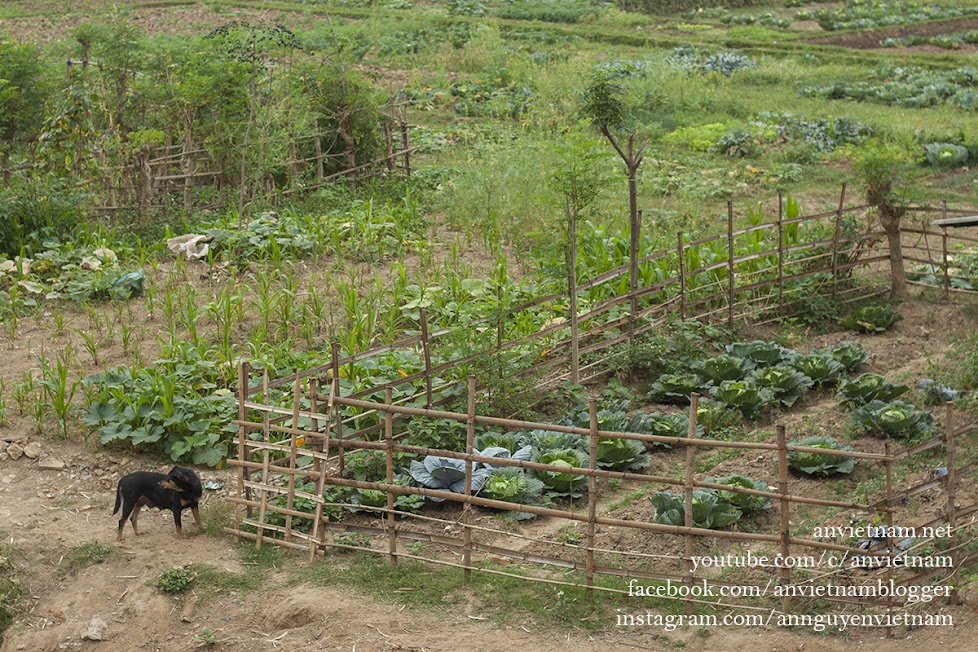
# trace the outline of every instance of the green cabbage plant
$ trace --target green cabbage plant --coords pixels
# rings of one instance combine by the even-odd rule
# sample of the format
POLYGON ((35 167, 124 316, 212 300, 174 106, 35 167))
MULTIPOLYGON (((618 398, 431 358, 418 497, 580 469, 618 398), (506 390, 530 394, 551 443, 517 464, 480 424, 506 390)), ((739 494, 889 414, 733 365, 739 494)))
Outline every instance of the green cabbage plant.
POLYGON ((844 365, 827 354, 817 353, 802 355, 797 357, 789 363, 790 366, 807 376, 817 385, 835 382, 843 373, 845 369, 844 365))
POLYGON ((726 350, 730 355, 750 360, 759 367, 765 367, 777 365, 782 362, 788 360, 795 355, 794 351, 785 348, 775 342, 756 340, 749 342, 735 342, 726 346, 726 350))
MULTIPOLYGON (((521 469, 513 467, 495 468, 480 492, 481 496, 490 499, 520 504, 533 505, 539 505, 545 486, 542 481, 528 474, 521 469)), ((506 516, 514 520, 524 520, 534 518, 534 514, 514 510, 505 512, 506 516)))
MULTIPOLYGON (((465 462, 459 459, 428 455, 421 463, 414 459, 410 465, 409 473, 413 479, 423 487, 460 494, 464 493, 465 487, 465 462)), ((473 492, 480 491, 491 473, 489 469, 484 468, 478 463, 473 463, 471 488, 473 492)), ((435 502, 443 502, 443 497, 426 497, 435 502)))
POLYGON ((651 384, 648 396, 649 400, 666 403, 689 404, 692 392, 700 392, 709 387, 708 383, 704 385, 699 375, 691 372, 681 372, 673 374, 662 374, 656 381, 651 384))
POLYGON ((602 468, 617 470, 636 470, 648 467, 651 462, 651 455, 646 452, 642 442, 633 439, 611 438, 600 437, 598 441, 597 456, 597 465, 602 468))
POLYGON ((968 163, 969 153, 967 148, 960 145, 949 143, 930 143, 925 146, 926 159, 931 166, 935 167, 950 168, 962 166, 968 163))
POLYGON ((935 419, 931 413, 917 408, 912 404, 897 400, 888 403, 880 400, 873 400, 859 407, 851 413, 849 421, 852 426, 861 431, 880 436, 907 439, 925 435, 932 430, 935 424, 935 419))
MULTIPOLYGON (((566 471, 535 471, 536 476, 542 481, 547 488, 549 495, 577 497, 583 495, 587 485, 586 476, 566 471)), ((533 462, 569 469, 574 468, 588 468, 589 456, 581 450, 574 448, 560 450, 538 451, 534 454, 533 462)))
MULTIPOLYGON (((722 490, 712 489, 717 492, 720 499, 734 506, 746 515, 759 512, 769 508, 772 504, 770 498, 722 490)), ((734 474, 718 478, 712 477, 703 478, 707 482, 729 485, 729 486, 762 491, 772 491, 766 482, 738 474, 734 474)))
MULTIPOLYGON (((668 437, 688 437, 689 418, 686 413, 663 414, 655 413, 637 413, 630 418, 626 432, 631 432, 668 437)), ((698 423, 696 427, 696 436, 704 436, 705 432, 704 426, 698 423)), ((652 442, 653 446, 667 449, 671 448, 671 444, 652 442)))
POLYGON ((886 402, 891 401, 909 391, 909 387, 891 382, 881 375, 873 373, 865 373, 853 379, 843 379, 839 385, 837 396, 844 405, 855 407, 861 406, 875 400, 886 402))
POLYGON ((706 382, 716 384, 729 380, 742 380, 752 371, 755 365, 750 359, 726 354, 722 354, 693 363, 693 368, 700 377, 706 382))
POLYGON ((789 408, 813 386, 814 381, 806 375, 794 368, 783 365, 760 368, 750 377, 759 387, 766 388, 772 391, 776 399, 789 408))
POLYGON ((572 448, 584 451, 588 445, 587 437, 575 434, 542 430, 531 430, 522 435, 520 442, 521 446, 531 446, 534 451, 544 451, 561 450, 572 448))
MULTIPOLYGON (((718 493, 710 490, 694 490, 692 498, 692 521, 694 527, 710 529, 719 529, 736 523, 742 515, 741 511, 719 497, 718 493)), ((685 495, 666 492, 656 492, 650 499, 656 509, 655 519, 657 523, 677 526, 685 526, 685 495)))
POLYGON ((489 431, 475 436, 473 444, 474 448, 481 450, 498 447, 503 448, 513 453, 523 447, 520 433, 516 431, 489 431))
POLYGON ((774 393, 770 389, 758 386, 753 380, 743 380, 739 381, 724 381, 711 389, 711 395, 714 399, 740 411, 745 417, 750 418, 758 416, 774 400, 774 393))
POLYGON ((871 334, 885 331, 902 319, 901 315, 889 305, 879 305, 875 306, 866 306, 844 317, 839 323, 845 328, 871 334))
MULTIPOLYGON (((799 473, 812 476, 825 477, 838 473, 847 474, 852 473, 857 459, 851 457, 823 454, 791 450, 787 454, 788 466, 799 473)), ((856 452, 853 447, 839 442, 831 437, 818 435, 814 435, 788 443, 794 446, 856 452)))
POLYGON ((827 354, 840 363, 841 363, 847 372, 856 371, 868 358, 869 352, 858 342, 850 340, 845 341, 841 341, 831 348, 822 350, 816 350, 815 353, 823 353, 827 354))

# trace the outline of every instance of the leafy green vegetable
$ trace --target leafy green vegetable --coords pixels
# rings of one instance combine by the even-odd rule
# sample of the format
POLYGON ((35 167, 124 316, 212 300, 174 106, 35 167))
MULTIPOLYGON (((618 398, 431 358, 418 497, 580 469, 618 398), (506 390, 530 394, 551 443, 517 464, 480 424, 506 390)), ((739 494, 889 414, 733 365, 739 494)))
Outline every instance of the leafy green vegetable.
POLYGON ((858 369, 868 358, 869 353, 859 342, 848 340, 850 341, 841 341, 831 348, 823 350, 816 350, 815 353, 820 353, 827 354, 837 361, 842 364, 846 371, 853 371, 858 369))
POLYGON ((693 368, 706 383, 718 384, 723 381, 732 380, 743 380, 753 369, 755 365, 750 359, 724 354, 693 363, 693 368))
MULTIPOLYGON (((527 461, 531 459, 532 453, 532 446, 526 445, 514 452, 510 452, 508 449, 501 447, 489 447, 480 451, 474 448, 473 454, 491 457, 527 461)), ((481 463, 484 468, 492 470, 498 468, 514 468, 512 467, 497 467, 491 464, 485 463, 481 463)))
MULTIPOLYGON (((534 505, 539 504, 545 486, 542 481, 529 475, 521 469, 513 467, 494 469, 479 495, 490 499, 514 503, 534 505)), ((534 516, 525 512, 511 511, 506 513, 510 517, 523 520, 534 516)))
MULTIPOLYGON (((692 498, 692 520, 694 527, 713 529, 719 529, 736 523, 742 515, 741 511, 729 503, 721 500, 717 492, 709 490, 694 490, 692 498)), ((680 526, 685 526, 685 495, 666 492, 657 492, 651 497, 651 501, 656 508, 656 523, 680 526)))
POLYGON ((865 373, 853 379, 843 379, 839 385, 837 396, 843 404, 851 406, 860 406, 875 400, 886 402, 890 401, 909 391, 909 387, 891 382, 881 375, 873 373, 865 373))
MULTIPOLYGON (((716 491, 721 501, 729 503, 745 514, 756 513, 768 509, 771 505, 771 499, 761 496, 756 496, 729 491, 710 489, 716 491)), ((705 481, 737 487, 762 491, 772 491, 766 482, 737 474, 717 478, 713 477, 704 478, 705 481)))
POLYGON ((950 168, 962 166, 968 163, 969 156, 969 152, 967 148, 960 145, 949 143, 930 143, 925 146, 925 152, 927 161, 932 167, 950 168))
MULTIPOLYGON (((845 474, 852 473, 857 459, 849 457, 791 450, 787 454, 789 467, 806 475, 825 477, 838 473, 845 474)), ((839 442, 835 439, 827 436, 814 435, 788 443, 794 446, 856 452, 853 447, 839 442)))
POLYGON ((806 375, 794 368, 781 365, 757 369, 750 378, 760 387, 766 388, 772 391, 776 399, 786 406, 790 407, 814 385, 814 381, 806 375))
MULTIPOLYGON (((558 496, 566 496, 577 497, 583 494, 587 486, 586 476, 566 471, 535 471, 535 473, 548 489, 548 493, 558 496)), ((560 450, 540 451, 535 453, 533 461, 540 463, 569 469, 574 468, 587 468, 589 456, 581 450, 573 448, 560 450)))
POLYGON ((879 436, 900 438, 905 439, 927 434, 935 426, 935 419, 929 411, 920 410, 911 404, 897 400, 887 403, 880 400, 873 400, 861 406, 852 412, 849 421, 851 425, 860 430, 879 436))
POLYGON ((709 383, 704 384, 697 374, 689 372, 681 372, 674 374, 662 374, 656 381, 651 384, 648 398, 654 401, 668 403, 689 404, 692 392, 700 392, 709 387, 709 383))
POLYGON ((872 334, 885 331, 902 319, 901 315, 889 305, 880 305, 878 306, 866 306, 854 312, 840 320, 840 325, 846 328, 872 334))
POLYGON ((729 354, 736 357, 748 359, 755 363, 758 367, 764 367, 777 365, 782 362, 788 360, 795 355, 794 351, 785 348, 775 342, 756 340, 749 342, 737 342, 726 345, 726 349, 729 354))
POLYGON ((790 366, 812 379, 816 385, 834 382, 841 376, 845 369, 842 364, 827 354, 814 353, 809 355, 802 355, 789 362, 790 366))
MULTIPOLYGON (((462 494, 465 490, 465 462, 459 459, 428 455, 421 463, 416 460, 411 462, 409 473, 414 480, 426 488, 462 494)), ((474 493, 481 490, 491 473, 489 469, 481 468, 481 464, 473 463, 471 488, 474 493)), ((445 499, 438 497, 426 497, 435 502, 441 502, 445 499)))
POLYGON ((774 400, 774 393, 770 389, 758 386, 753 380, 744 380, 742 381, 723 381, 719 386, 711 388, 711 394, 714 399, 738 410, 746 417, 751 418, 760 414, 774 400))
POLYGON ((597 463, 599 467, 617 470, 635 470, 648 467, 651 462, 651 455, 645 452, 645 447, 643 443, 633 439, 611 438, 600 437, 598 441, 598 458, 597 463))
POLYGON ((525 433, 520 439, 521 446, 529 445, 536 451, 544 451, 561 450, 572 448, 584 451, 588 445, 587 438, 582 436, 569 433, 565 433, 542 430, 533 430, 525 433))
POLYGON ((474 436, 473 447, 480 450, 496 447, 507 449, 510 453, 514 453, 522 447, 520 433, 513 431, 499 432, 501 431, 490 431, 474 436))
MULTIPOLYGON (((669 437, 688 437, 689 417, 684 413, 666 414, 650 413, 635 413, 626 426, 625 432, 631 432, 669 437)), ((701 424, 696 425, 696 435, 702 437, 705 433, 705 427, 701 424)), ((655 442, 654 446, 668 449, 672 446, 668 444, 655 442)))

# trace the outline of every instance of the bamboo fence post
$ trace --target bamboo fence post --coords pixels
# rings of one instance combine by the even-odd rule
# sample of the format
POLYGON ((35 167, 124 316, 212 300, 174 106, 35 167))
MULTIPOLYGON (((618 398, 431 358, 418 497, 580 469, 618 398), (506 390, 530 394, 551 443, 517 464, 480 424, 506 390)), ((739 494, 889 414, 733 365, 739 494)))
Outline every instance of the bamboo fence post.
MULTIPOLYGON (((503 336, 503 323, 505 315, 500 307, 497 323, 496 344, 496 361, 498 364, 497 372, 500 379, 502 379, 503 371, 501 361, 501 356, 503 336)), ((502 302, 503 291, 501 285, 497 285, 496 289, 497 301, 497 306, 501 306, 502 302)))
MULTIPOLYGON (((238 369, 238 383, 239 421, 244 422, 247 417, 247 410, 245 406, 247 399, 247 362, 239 362, 238 369)), ((246 444, 247 430, 242 424, 238 432, 238 459, 242 462, 246 461, 247 448, 246 444)), ((237 471, 237 491, 238 497, 245 497, 245 482, 246 468, 242 464, 237 471)), ((235 503, 235 520, 237 529, 241 529, 241 504, 235 503)), ((240 543, 240 536, 235 534, 235 543, 240 543)))
POLYGON ((411 177, 411 170, 410 153, 408 133, 408 127, 407 122, 401 121, 400 125, 402 144, 402 149, 404 153, 404 167, 406 176, 411 177))
POLYGON ((314 134, 313 138, 316 166, 317 183, 322 184, 324 177, 324 166, 322 145, 318 125, 318 118, 313 117, 312 126, 314 134))
POLYGON ((196 171, 196 161, 193 151, 193 141, 191 127, 192 122, 188 120, 184 136, 183 149, 181 153, 181 170, 185 174, 183 192, 183 205, 184 215, 187 219, 192 212, 193 206, 193 176, 196 171))
MULTIPOLYGON (((634 344, 638 304, 637 296, 638 286, 638 238, 632 235, 630 246, 629 290, 630 306, 628 340, 629 346, 633 346, 634 344)), ((643 214, 643 210, 637 211, 638 223, 641 224, 643 214)))
MULTIPOLYGON (((318 405, 319 379, 315 377, 310 379, 309 384, 309 396, 310 406, 309 410, 312 415, 318 414, 318 405)), ((319 431, 319 420, 314 416, 311 419, 311 433, 318 437, 319 431)), ((319 472, 323 462, 318 457, 314 457, 314 471, 319 472)))
MULTIPOLYGON (((336 402, 336 423, 337 437, 338 459, 338 470, 340 477, 344 476, 345 468, 345 458, 343 438, 343 429, 342 408, 340 404, 336 402)), ((338 342, 334 339, 331 343, 331 366, 334 383, 334 396, 339 396, 339 347, 338 342)))
MULTIPOLYGON (((297 373, 293 387, 293 408, 290 432, 289 459, 287 493, 287 507, 290 511, 294 509, 296 465, 298 440, 297 432, 299 427, 299 413, 301 409, 302 383, 301 377, 297 373)), ((292 542, 292 514, 286 514, 285 527, 285 542, 292 542)), ((290 550, 287 546, 286 551, 290 550)))
MULTIPOLYGON (((696 451, 694 446, 686 445, 685 486, 684 524, 687 529, 685 536, 685 553, 684 558, 685 580, 686 585, 692 589, 694 578, 694 568, 692 559, 694 544, 694 536, 688 531, 694 526, 693 517, 693 499, 696 451)), ((695 437, 697 422, 697 414, 699 394, 694 391, 690 396, 691 400, 687 435, 690 439, 695 437)), ((692 614, 693 603, 685 599, 686 615, 692 614)))
POLYGON ((425 409, 431 409, 433 401, 432 376, 429 335, 425 308, 421 307, 419 311, 422 341, 423 357, 425 369, 426 401, 425 409))
MULTIPOLYGON (((384 432, 385 444, 386 480, 387 485, 392 485, 394 480, 393 467, 393 413, 386 410, 384 414, 385 422, 384 432)), ((394 494, 388 490, 386 505, 387 509, 386 518, 386 527, 388 535, 390 564, 397 566, 397 553, 396 530, 394 508, 394 494)), ((389 407, 392 403, 392 389, 389 384, 385 389, 385 404, 389 407)))
MULTIPOLYGON (((325 501, 323 495, 328 469, 328 465, 325 459, 321 460, 316 457, 316 469, 319 474, 316 486, 316 502, 312 533, 312 541, 310 545, 309 562, 314 561, 317 548, 317 541, 320 535, 319 527, 325 501)), ((325 427, 323 437, 322 452, 328 455, 330 425, 330 411, 332 407, 333 390, 331 386, 327 406, 325 427)), ((318 378, 312 381, 312 393, 310 411, 314 414, 318 413, 318 400, 319 382, 318 378)), ((314 418, 312 422, 312 428, 314 432, 319 433, 319 420, 314 418)))
MULTIPOLYGON (((943 293, 945 300, 949 298, 949 263, 948 242, 947 227, 943 223, 941 227, 942 235, 943 276, 943 293)), ((942 219, 946 219, 947 213, 947 203, 944 199, 942 206, 942 219)))
POLYGON ((732 200, 727 200, 728 221, 727 219, 728 235, 728 328, 732 330, 734 326, 734 302, 735 288, 734 265, 734 238, 733 234, 734 212, 732 200))
MULTIPOLYGON (((468 525, 468 518, 471 507, 473 466, 471 459, 466 459, 465 464, 465 483, 464 492, 465 500, 461 520, 463 527, 463 553, 464 580, 467 584, 471 578, 471 562, 472 540, 471 529, 468 525)), ((476 380, 474 376, 469 376, 467 386, 466 454, 470 456, 473 454, 473 446, 475 422, 475 398, 476 380)))
POLYGON ((832 297, 836 298, 838 275, 838 255, 841 227, 841 219, 845 204, 847 184, 844 182, 841 188, 840 198, 838 208, 835 217, 835 221, 833 234, 832 255, 831 263, 832 267, 832 297))
POLYGON ((683 322, 686 318, 686 285, 685 262, 683 240, 683 234, 680 230, 677 234, 677 245, 679 272, 680 288, 680 317, 683 322))
MULTIPOLYGON (((887 582, 892 584, 894 573, 893 569, 896 558, 893 534, 894 525, 893 516, 893 499, 892 476, 893 459, 891 454, 889 441, 884 441, 885 467, 885 485, 886 495, 885 499, 886 511, 886 547, 889 557, 887 567, 887 582)), ((892 592, 888 592, 886 602, 888 616, 893 608, 893 597, 892 592)), ((886 629, 887 637, 892 639, 893 633, 892 626, 888 625, 886 629)))
POLYGON ((569 305, 569 315, 571 331, 571 372, 570 381, 574 384, 579 384, 580 380, 579 365, 580 354, 578 328, 578 304, 576 270, 577 253, 576 248, 576 216, 571 213, 568 201, 565 197, 564 204, 565 210, 568 220, 568 240, 566 248, 567 277, 569 305))
POLYGON ((952 558, 951 589, 949 597, 949 604, 960 604, 956 583, 958 578, 959 559, 958 540, 956 528, 956 515, 957 509, 956 502, 957 474, 955 468, 955 448, 954 415, 953 405, 949 400, 946 404, 946 437, 945 441, 946 451, 947 487, 946 491, 947 497, 947 515, 950 532, 949 540, 952 558))
POLYGON ((784 199, 782 193, 778 192, 778 216, 777 220, 778 242, 778 267, 777 271, 778 285, 778 315, 779 319, 784 319, 784 296, 783 292, 784 288, 783 284, 784 268, 784 226, 783 222, 784 216, 784 199))
MULTIPOLYGON (((270 450, 267 445, 270 441, 270 412, 263 410, 262 415, 263 425, 262 423, 263 440, 266 445, 263 449, 261 494, 259 512, 257 535, 255 541, 255 548, 260 549, 263 542, 265 517, 267 507, 269 482, 268 477, 270 465, 270 450)), ((269 383, 267 367, 263 372, 263 405, 267 405, 269 401, 269 383)))
MULTIPOLYGON (((586 581, 588 596, 593 595, 594 573, 595 566, 594 557, 594 549, 596 545, 595 528, 597 493, 597 477, 591 474, 588 478, 588 507, 586 565, 586 581)), ((598 434, 597 400, 593 396, 588 399, 589 411, 589 426, 590 430, 589 443, 589 470, 597 469, 596 465, 598 453, 598 434)))
MULTIPOLYGON (((780 506, 780 553, 783 559, 790 558, 790 522, 789 518, 790 500, 788 493, 789 489, 786 434, 784 425, 776 425, 779 471, 778 491, 781 495, 780 506)), ((780 582, 782 586, 790 586, 790 570, 787 564, 783 564, 783 568, 780 571, 780 582)), ((785 594, 782 598, 781 612, 788 615, 791 610, 791 597, 785 594)))

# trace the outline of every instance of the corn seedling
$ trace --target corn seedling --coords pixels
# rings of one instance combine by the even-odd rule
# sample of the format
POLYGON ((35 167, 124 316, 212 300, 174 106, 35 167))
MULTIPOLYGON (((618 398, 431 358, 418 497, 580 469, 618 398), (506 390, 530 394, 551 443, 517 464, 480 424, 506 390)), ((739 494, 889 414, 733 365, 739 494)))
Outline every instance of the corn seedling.
POLYGON ((0 379, 0 426, 6 426, 9 422, 9 409, 6 402, 7 392, 7 383, 2 379, 0 379))
POLYGON ((73 353, 70 342, 65 348, 57 353, 54 367, 52 368, 49 361, 43 358, 39 360, 42 373, 42 379, 40 383, 46 401, 50 406, 58 423, 61 436, 67 440, 69 423, 73 408, 73 401, 81 382, 78 378, 71 379, 71 369, 73 361, 73 353))

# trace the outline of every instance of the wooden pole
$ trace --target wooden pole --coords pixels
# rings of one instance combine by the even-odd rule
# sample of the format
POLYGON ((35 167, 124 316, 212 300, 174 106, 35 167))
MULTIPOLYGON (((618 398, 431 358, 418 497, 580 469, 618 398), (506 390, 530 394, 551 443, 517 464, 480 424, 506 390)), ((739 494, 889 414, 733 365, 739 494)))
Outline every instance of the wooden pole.
POLYGON ((952 571, 950 579, 951 590, 947 600, 951 604, 960 604, 957 586, 960 555, 956 525, 956 517, 957 507, 956 503, 957 473, 955 467, 954 415, 953 405, 949 400, 946 404, 945 432, 947 483, 947 517, 950 530, 949 544, 952 555, 952 571))
POLYGON ((318 119, 313 117, 312 127, 314 133, 313 138, 316 166, 317 183, 322 183, 325 175, 324 172, 324 165, 322 144, 318 127, 318 119))
MULTIPOLYGON (((690 533, 694 525, 693 516, 693 499, 695 472, 695 460, 696 452, 694 446, 686 446, 685 483, 685 526, 687 530, 685 537, 685 548, 684 563, 686 584, 691 590, 694 580, 694 567, 692 558, 694 549, 694 536, 690 533)), ((691 401, 688 424, 688 438, 695 438, 698 413, 698 407, 699 393, 693 392, 690 397, 691 401)), ((685 604, 687 615, 692 613, 693 603, 686 599, 685 604)))
POLYGON ((425 369, 426 397, 426 408, 430 409, 432 407, 433 397, 430 347, 426 313, 425 308, 419 308, 423 356, 425 369))
MULTIPOLYGON (((593 593, 593 585, 595 564, 594 559, 594 549, 596 545, 595 528, 597 493, 597 479, 595 475, 590 475, 588 479, 588 518, 587 525, 586 578, 587 592, 590 597, 593 593)), ((597 400, 593 396, 588 399, 589 411, 590 442, 589 451, 589 469, 594 470, 596 466, 598 454, 598 431, 597 400)))
POLYGON ((778 284, 778 315, 779 319, 784 319, 784 285, 783 281, 784 273, 784 251, 785 247, 784 238, 784 226, 783 222, 784 216, 784 200, 783 196, 779 191, 778 196, 778 216, 777 220, 778 242, 778 268, 777 272, 778 284))
MULTIPOLYGON (((884 441, 884 453, 887 457, 884 463, 885 467, 885 489, 886 493, 885 500, 886 511, 885 515, 886 529, 886 549, 889 554, 886 576, 889 583, 893 581, 894 566, 897 553, 894 546, 893 530, 894 526, 892 504, 893 506, 892 471, 893 462, 889 441, 884 441)), ((893 596, 891 591, 887 596, 886 602, 887 614, 891 612, 893 605, 893 596)), ((886 628, 887 638, 893 638, 893 627, 889 624, 886 628)))
MULTIPOLYGON (((338 467, 339 475, 343 477, 345 470, 345 458, 343 438, 343 430, 342 407, 339 402, 335 402, 336 408, 336 423, 338 458, 338 467)), ((332 375, 334 382, 334 396, 339 396, 339 380, 340 376, 339 365, 339 343, 334 339, 331 343, 331 363, 332 375)))
MULTIPOLYGON (((301 377, 297 375, 293 387, 293 409, 291 425, 292 429, 290 436, 288 467, 287 502, 287 510, 294 510, 296 462, 297 455, 299 420, 299 413, 301 409, 302 383, 301 377)), ((287 513, 285 524, 285 542, 292 542, 292 516, 287 513)))
POLYGON ((680 230, 677 234, 677 245, 679 272, 680 288, 680 316, 681 320, 686 320, 686 279, 683 234, 680 230))
MULTIPOLYGON (((244 422, 247 418, 247 410, 245 406, 247 399, 248 384, 247 377, 247 362, 239 362, 238 369, 238 389, 239 411, 239 421, 244 422)), ((243 462, 247 461, 247 453, 246 440, 247 434, 245 426, 239 426, 238 437, 238 459, 243 462)), ((245 468, 243 464, 238 470, 237 477, 237 493, 239 497, 245 498, 245 468)), ((241 504, 235 504, 235 520, 237 529, 241 529, 241 504)), ((235 543, 240 543, 240 537, 235 535, 235 543)))
MULTIPOLYGON (((386 481, 388 485, 393 484, 393 413, 386 410, 384 414, 385 422, 384 435, 385 441, 386 481)), ((386 527, 388 532, 389 552, 390 564, 397 566, 397 554, 396 529, 394 509, 394 493, 387 492, 387 502, 386 527)), ((388 385, 385 389, 385 404, 389 406, 392 402, 392 388, 388 385)))
MULTIPOLYGON (((785 427, 780 424, 776 426, 779 468, 779 480, 778 484, 779 492, 782 496, 780 504, 780 553, 783 559, 790 558, 790 522, 789 518, 790 502, 788 495, 788 472, 787 447, 785 427)), ((785 563, 780 571, 780 585, 785 586, 790 586, 790 570, 785 563)), ((782 599, 781 612, 788 615, 791 610, 791 597, 785 594, 782 599)))
MULTIPOLYGON (((316 458, 316 468, 319 474, 316 486, 316 497, 315 517, 313 522, 312 537, 314 542, 318 540, 320 535, 320 526, 324 503, 324 492, 325 484, 328 474, 328 464, 316 458)), ((330 419, 334 390, 331 385, 327 408, 325 413, 326 417, 322 452, 328 454, 329 446, 330 419)), ((315 379, 312 383, 311 412, 317 413, 317 408, 319 380, 315 379)), ((309 562, 314 561, 317 548, 317 544, 311 543, 309 551, 309 562)), ((313 430, 318 433, 318 419, 313 419, 313 430)), ((333 384, 337 383, 334 378, 333 384)))
POLYGON ((839 203, 835 218, 832 249, 832 295, 834 299, 837 291, 838 271, 838 261, 839 245, 841 229, 841 221, 845 203, 847 184, 843 182, 841 190, 839 203))
MULTIPOLYGON (((637 210, 637 219, 632 225, 632 232, 630 238, 629 294, 630 302, 630 307, 628 341, 630 346, 634 344, 635 332, 638 309, 637 293, 638 289, 638 260, 640 241, 640 226, 642 221, 643 211, 637 210)), ((634 192, 633 179, 630 178, 630 195, 634 192)))
POLYGON ((572 384, 579 384, 580 380, 579 367, 579 358, 580 354, 578 328, 578 304, 576 270, 577 253, 576 248, 576 216, 571 212, 568 201, 565 197, 564 206, 568 222, 567 228, 568 236, 565 259, 566 261, 569 305, 568 309, 571 329, 571 361, 570 380, 572 384))
MULTIPOLYGON (((255 541, 255 548, 260 550, 264 535, 264 527, 268 496, 268 492, 265 488, 269 486, 270 451, 266 446, 263 450, 262 473, 262 484, 258 520, 259 524, 255 541)), ((269 411, 263 411, 262 417, 263 423, 263 439, 266 444, 270 443, 270 415, 269 411)), ((268 406, 269 398, 269 386, 268 371, 266 367, 263 371, 263 404, 268 406)))
MULTIPOLYGON (((941 225, 942 239, 942 248, 943 284, 943 293, 945 300, 949 298, 949 264, 948 241, 947 226, 941 225)), ((942 219, 946 219, 947 213, 947 203, 944 199, 942 206, 942 219)))
POLYGON ((734 215, 733 204, 732 200, 728 200, 727 204, 728 220, 727 219, 728 232, 728 328, 732 330, 734 325, 734 299, 735 289, 734 266, 734 242, 733 237, 734 215))
POLYGON ((402 121, 400 125, 402 144, 402 148, 404 152, 404 167, 406 176, 411 176, 411 168, 410 153, 408 133, 408 127, 407 123, 402 121))
MULTIPOLYGON (((463 552, 464 580, 467 584, 471 578, 471 554, 472 548, 471 529, 468 525, 469 513, 471 508, 473 463, 469 458, 465 463, 465 484, 464 491, 465 501, 461 518, 463 529, 463 552)), ((466 455, 473 455, 473 448, 475 421, 475 400, 476 380, 474 376, 469 376, 467 386, 467 410, 468 418, 466 422, 466 455)))

